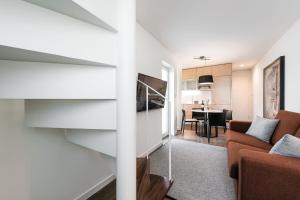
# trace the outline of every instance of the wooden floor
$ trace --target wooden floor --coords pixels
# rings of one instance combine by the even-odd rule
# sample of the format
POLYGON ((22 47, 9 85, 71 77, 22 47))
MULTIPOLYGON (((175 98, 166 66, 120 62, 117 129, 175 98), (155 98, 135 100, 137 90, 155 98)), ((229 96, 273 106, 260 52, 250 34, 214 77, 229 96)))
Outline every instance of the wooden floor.
MULTIPOLYGON (((89 200, 116 200, 116 181, 114 181, 108 185, 98 192, 88 199, 89 200)), ((203 143, 208 144, 208 141, 206 137, 201 137, 195 134, 195 126, 191 131, 191 128, 188 124, 185 129, 184 135, 179 132, 176 138, 181 139, 203 143)), ((218 130, 218 137, 212 138, 211 137, 210 145, 222 146, 223 148, 225 145, 225 138, 224 129, 220 128, 218 130)), ((212 129, 212 136, 216 135, 215 134, 215 129, 212 129)), ((165 198, 165 200, 168 200, 168 198, 165 198)))
MULTIPOLYGON (((157 176, 159 175, 150 174, 150 160, 146 158, 137 158, 137 198, 141 200, 160 200, 165 199, 163 200, 168 200, 165 196, 170 188, 173 182, 171 182, 165 177, 157 176)), ((115 180, 109 184, 105 187, 89 198, 88 200, 116 200, 116 180, 115 180)))
POLYGON ((90 200, 116 200, 116 180, 115 180, 109 184, 105 187, 89 198, 87 199, 90 200))
MULTIPOLYGON (((202 143, 208 144, 208 140, 207 137, 201 137, 195 134, 195 127, 193 127, 192 131, 190 125, 187 125, 185 129, 184 134, 180 134, 180 131, 178 131, 178 136, 177 134, 176 138, 181 139, 193 141, 197 142, 202 143)), ((225 147, 226 142, 225 137, 224 130, 223 128, 219 128, 218 131, 218 137, 212 138, 211 139, 209 144, 212 145, 225 147)), ((212 128, 212 136, 215 136, 215 130, 216 129, 212 128)))

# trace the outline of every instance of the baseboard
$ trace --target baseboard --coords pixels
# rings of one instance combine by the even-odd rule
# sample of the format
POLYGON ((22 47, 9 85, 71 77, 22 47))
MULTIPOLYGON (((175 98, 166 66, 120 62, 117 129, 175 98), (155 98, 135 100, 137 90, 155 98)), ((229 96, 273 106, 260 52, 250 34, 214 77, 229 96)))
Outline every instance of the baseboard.
POLYGON ((86 200, 93 195, 110 183, 114 180, 115 180, 115 176, 116 175, 112 174, 110 175, 103 180, 102 180, 98 183, 89 189, 85 191, 85 192, 74 199, 75 200, 86 200))
POLYGON ((138 156, 141 157, 146 157, 147 155, 147 151, 150 155, 152 153, 158 149, 162 146, 163 146, 163 142, 162 141, 158 143, 159 144, 154 145, 150 148, 148 149, 150 150, 146 151, 140 155, 138 156))

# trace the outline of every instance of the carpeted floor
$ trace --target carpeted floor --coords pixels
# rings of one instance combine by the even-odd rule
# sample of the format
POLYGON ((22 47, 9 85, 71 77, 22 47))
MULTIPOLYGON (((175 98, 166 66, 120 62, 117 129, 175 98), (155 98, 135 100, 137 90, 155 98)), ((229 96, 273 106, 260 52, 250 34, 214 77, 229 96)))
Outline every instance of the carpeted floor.
MULTIPOLYGON (((221 147, 204 144, 176 139, 172 139, 172 167, 174 183, 168 194, 178 200, 235 200, 234 180, 229 177, 227 165, 227 153, 225 148, 221 147)), ((151 155, 150 159, 151 165, 151 173, 168 176, 168 145, 165 145, 151 155)))

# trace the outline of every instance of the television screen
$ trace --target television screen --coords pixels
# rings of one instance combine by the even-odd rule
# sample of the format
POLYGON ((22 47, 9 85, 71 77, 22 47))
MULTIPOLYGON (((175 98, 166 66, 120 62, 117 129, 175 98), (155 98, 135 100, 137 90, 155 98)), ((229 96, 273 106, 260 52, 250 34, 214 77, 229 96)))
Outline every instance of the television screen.
POLYGON ((140 81, 151 87, 148 91, 149 95, 148 96, 148 109, 159 109, 164 107, 165 103, 165 99, 154 91, 155 90, 164 96, 166 95, 167 83, 166 81, 146 75, 140 73, 138 74, 137 91, 137 98, 136 96, 137 104, 137 112, 145 111, 146 109, 146 86, 143 84, 138 81, 140 81))

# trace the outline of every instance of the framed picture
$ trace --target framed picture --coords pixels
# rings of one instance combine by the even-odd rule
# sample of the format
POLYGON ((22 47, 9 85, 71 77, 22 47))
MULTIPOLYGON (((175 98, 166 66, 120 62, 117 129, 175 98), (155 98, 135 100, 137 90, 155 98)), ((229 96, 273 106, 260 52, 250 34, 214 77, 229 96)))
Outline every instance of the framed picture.
POLYGON ((265 118, 269 118, 274 119, 277 114, 279 110, 283 110, 284 108, 284 81, 285 61, 285 57, 281 56, 271 64, 264 69, 263 76, 263 114, 265 118))

